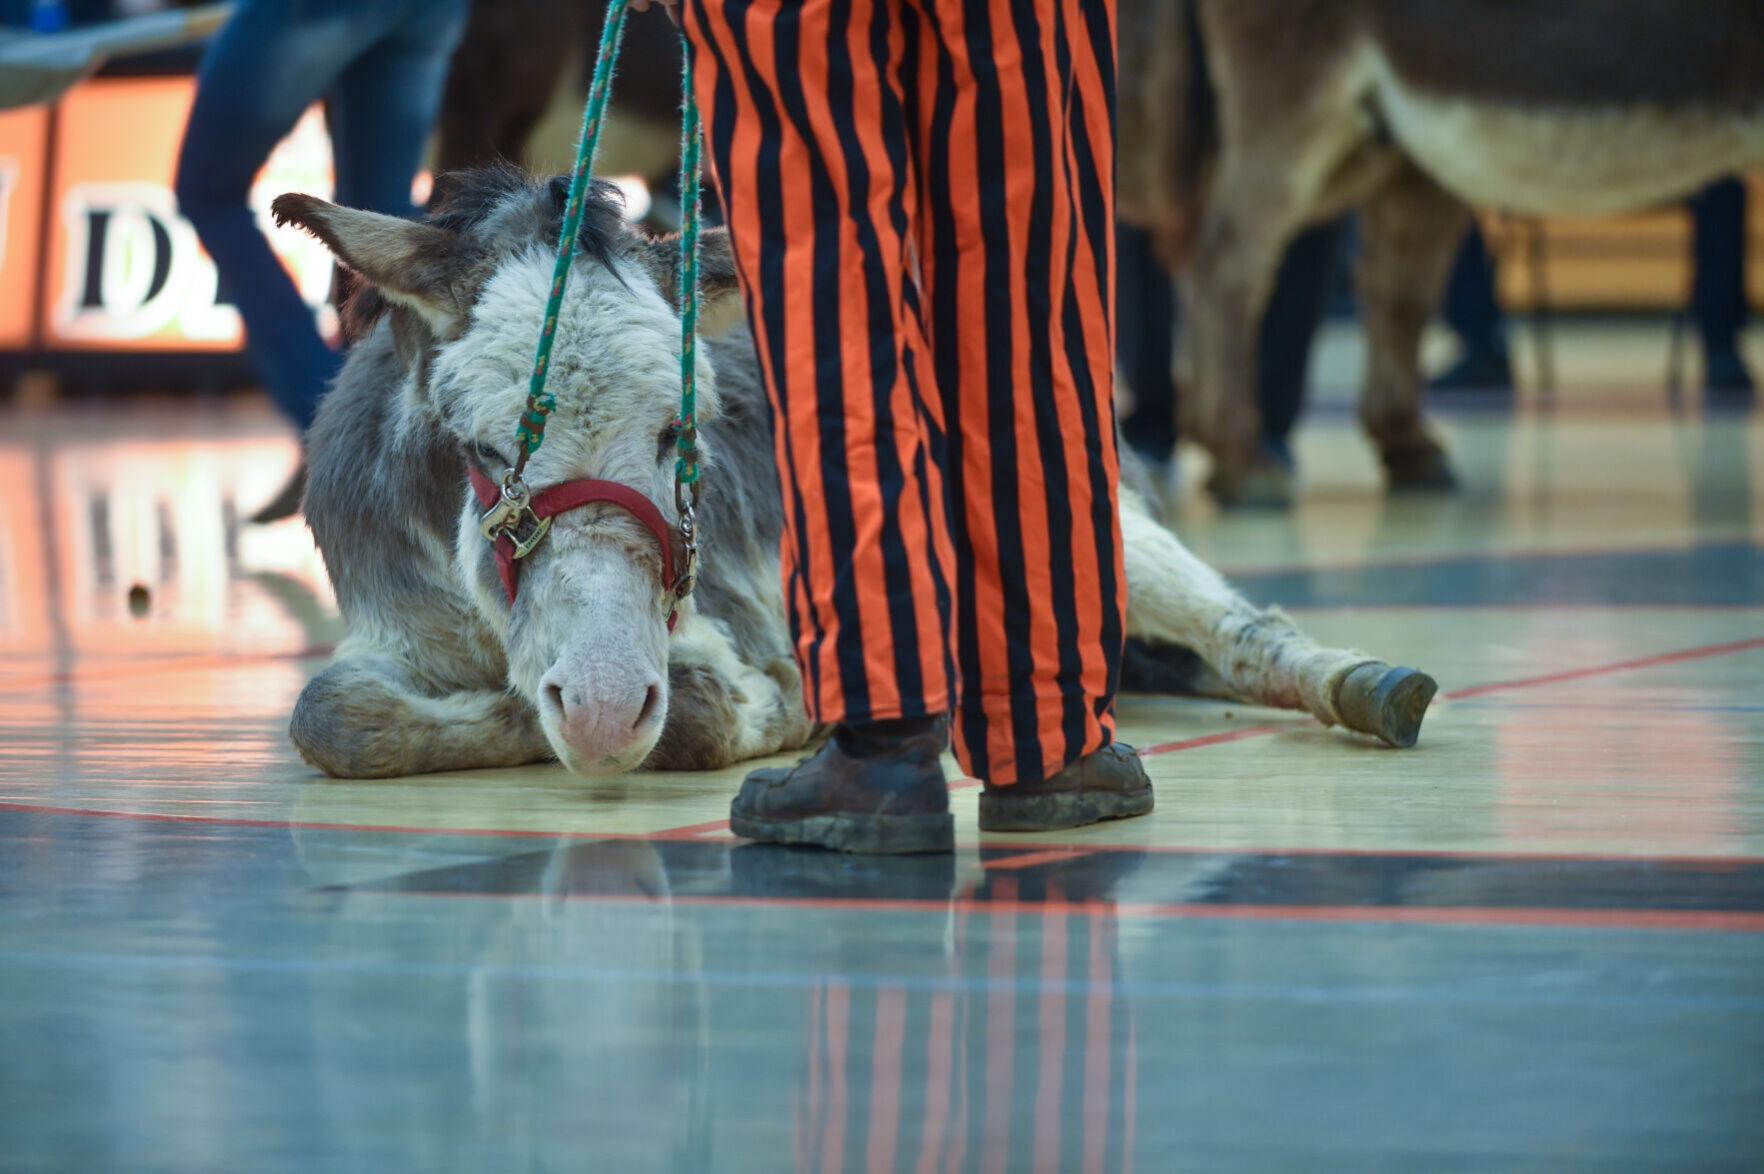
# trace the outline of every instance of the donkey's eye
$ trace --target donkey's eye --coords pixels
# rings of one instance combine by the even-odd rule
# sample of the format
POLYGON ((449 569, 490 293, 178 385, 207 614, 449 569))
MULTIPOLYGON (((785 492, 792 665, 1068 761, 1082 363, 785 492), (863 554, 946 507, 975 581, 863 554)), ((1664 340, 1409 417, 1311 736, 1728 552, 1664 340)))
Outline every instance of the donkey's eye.
POLYGON ((473 448, 478 458, 488 464, 505 466, 509 464, 493 446, 483 443, 477 443, 473 448))
POLYGON ((658 459, 666 456, 669 449, 677 444, 680 434, 679 424, 676 420, 662 429, 658 436, 658 459))

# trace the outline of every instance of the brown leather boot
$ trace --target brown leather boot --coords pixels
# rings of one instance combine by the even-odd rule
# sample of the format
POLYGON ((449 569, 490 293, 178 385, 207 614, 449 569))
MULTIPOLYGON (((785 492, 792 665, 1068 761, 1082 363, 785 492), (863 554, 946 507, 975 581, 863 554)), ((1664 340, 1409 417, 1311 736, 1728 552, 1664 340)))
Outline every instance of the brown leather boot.
POLYGON ((792 768, 758 770, 748 775, 731 805, 730 827, 737 836, 768 843, 809 844, 851 853, 892 854, 953 851, 954 833, 941 757, 948 740, 948 717, 939 716, 836 726, 825 746, 792 768))
POLYGON ((1078 827, 1105 820, 1142 815, 1153 810, 1154 800, 1151 782, 1136 751, 1123 743, 1113 743, 1081 758, 1052 775, 1038 780, 1025 780, 1006 786, 987 784, 979 802, 979 826, 985 831, 1044 831, 1078 827))

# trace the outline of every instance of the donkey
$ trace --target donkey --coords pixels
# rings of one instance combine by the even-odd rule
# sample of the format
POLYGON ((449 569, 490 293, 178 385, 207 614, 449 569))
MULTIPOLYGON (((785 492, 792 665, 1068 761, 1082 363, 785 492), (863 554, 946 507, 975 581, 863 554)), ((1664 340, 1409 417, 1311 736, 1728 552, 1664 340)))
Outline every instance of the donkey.
POLYGON ((1764 0, 1733 0, 1689 8, 1643 0, 1139 0, 1121 4, 1121 215, 1150 229, 1166 262, 1185 271, 1193 376, 1183 410, 1185 425, 1215 460, 1214 486, 1224 500, 1281 502, 1291 494, 1283 471, 1258 458, 1254 339, 1284 247, 1302 228, 1357 208, 1361 238, 1357 283, 1370 356, 1358 413, 1395 490, 1449 488, 1455 481, 1445 453, 1421 419, 1419 345, 1474 204, 1533 214, 1592 214, 1632 210, 1685 195, 1724 174, 1764 161, 1764 0))
MULTIPOLYGON (((484 490, 506 471, 555 260, 568 185, 498 169, 449 177, 446 198, 425 222, 409 222, 291 194, 275 200, 274 215, 312 231, 362 282, 344 317, 357 341, 307 440, 311 475, 304 508, 350 628, 332 663, 306 686, 292 715, 291 738, 305 759, 333 777, 376 777, 557 759, 580 776, 601 776, 639 768, 705 769, 806 746, 818 733, 806 716, 780 586, 781 493, 758 363, 739 303, 728 238, 715 230, 701 240, 704 341, 697 371, 703 494, 696 518, 704 541, 696 591, 679 600, 667 574, 677 517, 673 465, 678 390, 677 239, 650 239, 626 223, 609 188, 590 192, 552 352, 548 385, 558 403, 525 476, 537 493, 590 478, 623 486, 624 504, 600 500, 561 513, 513 578, 480 527, 484 490)), ((1412 745, 1436 685, 1425 674, 1316 644, 1279 612, 1251 606, 1152 516, 1141 493, 1124 486, 1121 511, 1129 592, 1127 623, 1141 660, 1162 686, 1298 709, 1396 745, 1412 745)))

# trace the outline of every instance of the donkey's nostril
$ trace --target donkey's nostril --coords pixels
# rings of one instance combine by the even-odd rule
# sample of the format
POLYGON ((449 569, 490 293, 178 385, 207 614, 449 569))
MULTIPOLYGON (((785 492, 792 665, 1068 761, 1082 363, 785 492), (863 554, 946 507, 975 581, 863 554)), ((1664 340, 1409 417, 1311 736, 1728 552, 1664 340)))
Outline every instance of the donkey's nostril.
POLYGON ((655 685, 650 685, 647 691, 642 708, 633 727, 635 729, 643 727, 653 719, 659 704, 661 695, 659 687, 655 685))
POLYGON ((553 716, 561 719, 565 714, 562 688, 556 684, 545 684, 542 690, 542 695, 546 704, 553 716))

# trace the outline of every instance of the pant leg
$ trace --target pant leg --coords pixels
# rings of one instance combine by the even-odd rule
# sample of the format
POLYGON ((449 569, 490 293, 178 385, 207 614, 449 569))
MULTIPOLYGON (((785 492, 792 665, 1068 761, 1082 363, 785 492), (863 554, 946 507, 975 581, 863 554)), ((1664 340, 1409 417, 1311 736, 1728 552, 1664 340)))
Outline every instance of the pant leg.
POLYGON ((947 712, 952 704, 950 545, 939 411, 919 322, 910 226, 918 202, 896 73, 904 50, 897 0, 690 0, 684 14, 707 143, 772 407, 786 518, 781 551, 786 605, 811 716, 822 722, 850 722, 947 712))
POLYGON ((328 0, 245 0, 211 45, 199 71, 197 92, 180 153, 175 187, 182 212, 192 221, 219 271, 221 297, 238 307, 246 329, 246 354, 276 405, 303 431, 310 425, 316 404, 341 362, 317 332, 311 313, 269 245, 247 200, 256 176, 273 149, 312 103, 320 98, 361 48, 378 37, 377 5, 328 0))
POLYGON ((1494 285, 1494 263, 1488 252, 1479 228, 1473 224, 1466 234, 1448 280, 1442 307, 1442 316, 1450 328, 1458 335, 1466 350, 1485 350, 1505 353, 1504 316, 1496 299, 1494 285))
POLYGON ((1161 462, 1171 460, 1176 446, 1176 389, 1172 373, 1177 310, 1174 281, 1154 254, 1149 234, 1125 223, 1117 225, 1117 297, 1119 306, 1117 348, 1119 372, 1131 390, 1132 410, 1121 418, 1121 438, 1150 461, 1161 462))
POLYGON ((1731 178, 1716 182, 1692 198, 1694 275, 1691 307, 1706 353, 1733 350, 1748 315, 1745 272, 1746 252, 1746 187, 1742 180, 1731 178))
POLYGON ((1344 220, 1337 220, 1305 230, 1288 246, 1261 324, 1258 355, 1259 403, 1261 408, 1264 444, 1281 455, 1290 458, 1289 437, 1304 404, 1310 358, 1317 330, 1326 307, 1333 263, 1341 243, 1344 220))
POLYGON ((376 43, 353 60, 338 78, 328 100, 339 204, 407 217, 420 211, 411 204, 411 186, 435 123, 452 56, 469 16, 469 0, 403 0, 403 10, 376 43))
POLYGON ((926 309, 948 434, 956 577, 959 696, 955 734, 956 752, 968 771, 997 785, 1042 776, 1111 741, 1126 597, 1116 497, 1118 472, 1113 409, 1115 26, 1113 3, 1084 0, 913 0, 927 29, 916 141, 923 172, 926 309))

